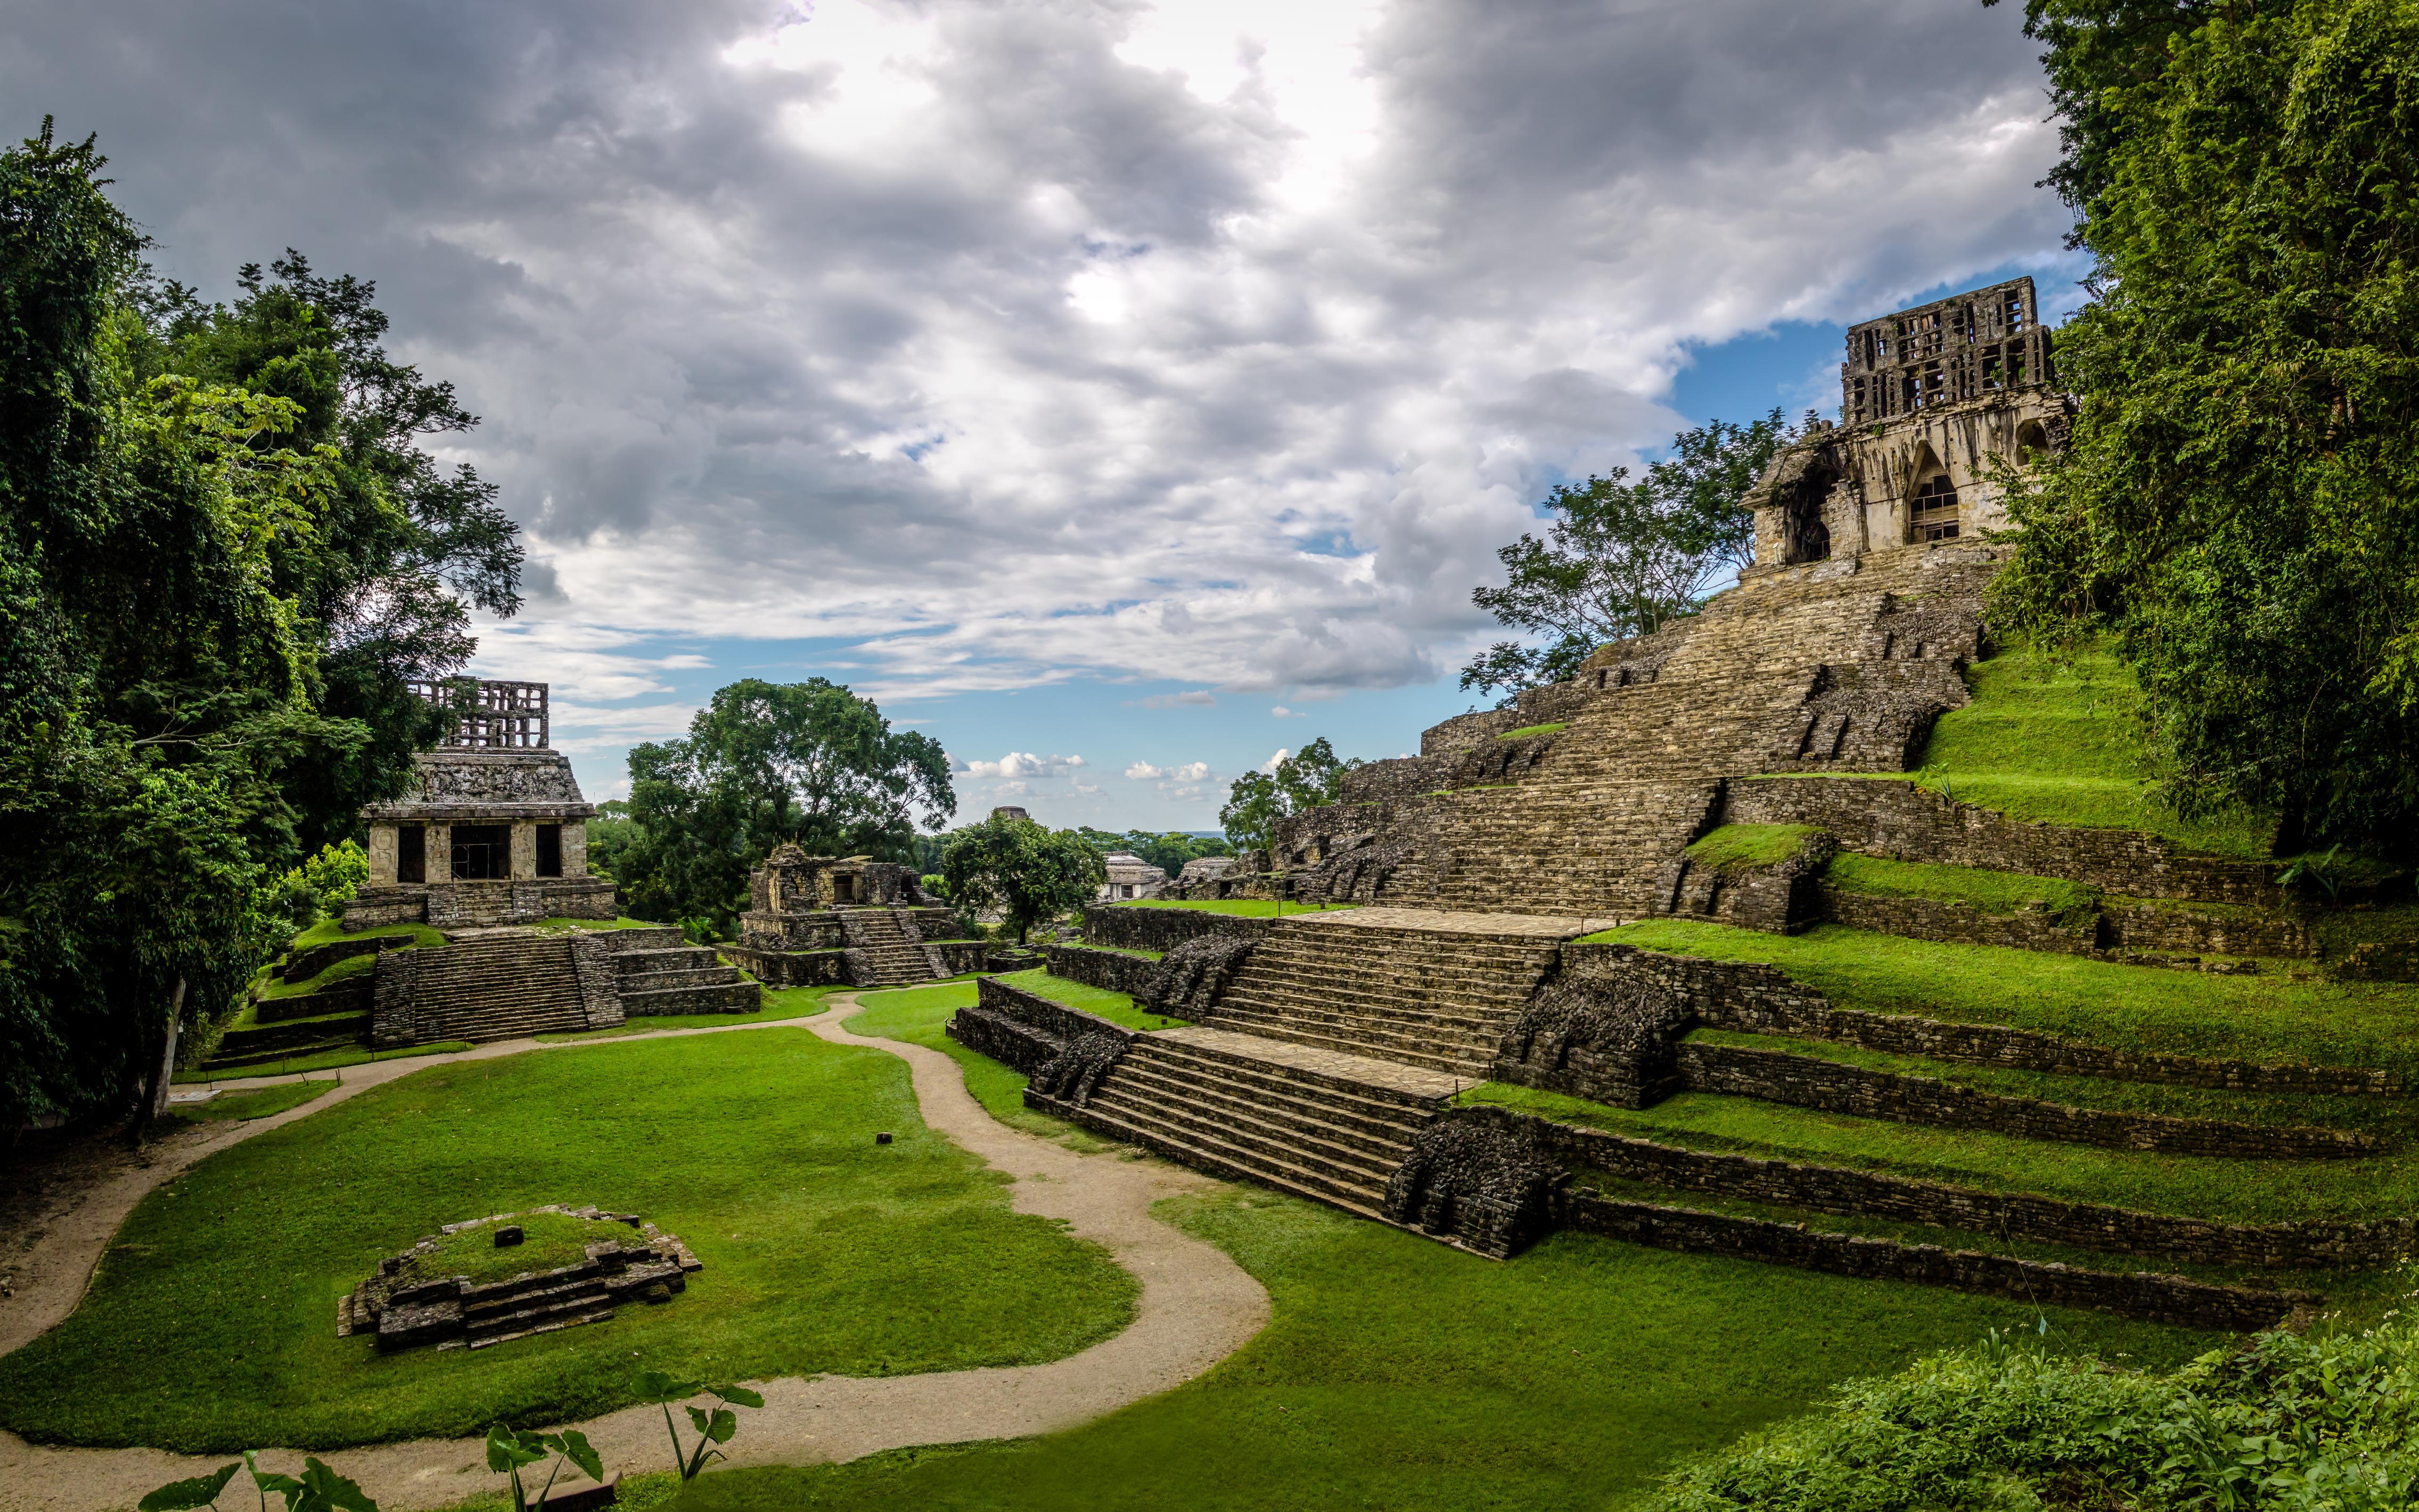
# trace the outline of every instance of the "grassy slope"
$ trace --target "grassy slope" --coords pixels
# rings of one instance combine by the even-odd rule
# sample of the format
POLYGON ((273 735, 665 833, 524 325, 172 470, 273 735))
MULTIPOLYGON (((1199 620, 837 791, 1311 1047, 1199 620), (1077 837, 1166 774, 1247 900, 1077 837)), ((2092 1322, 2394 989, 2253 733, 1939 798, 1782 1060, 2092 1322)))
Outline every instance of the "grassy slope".
POLYGON ((2092 889, 2065 880, 1968 867, 1906 862, 1843 852, 1834 856, 1826 867, 1825 878, 1843 890, 1873 896, 1923 899, 1968 904, 1984 914, 2012 916, 2034 904, 2044 904, 2054 914, 2063 916, 2092 907, 2095 900, 2092 889))
MULTIPOLYGON (((1036 1441, 888 1454, 838 1466, 714 1473, 675 1504, 684 1509, 917 1507, 920 1512, 979 1508, 1196 1509, 1594 1509, 1641 1490, 1676 1457, 1703 1452, 1815 1402, 1833 1381, 2036 1319, 2029 1307, 1933 1288, 1844 1279, 1744 1262, 1671 1254, 1564 1234, 1504 1264, 1250 1187, 1162 1205, 1163 1216, 1232 1252, 1272 1293, 1274 1321, 1237 1355, 1190 1383, 1083 1428, 1036 1441)), ((2052 1340, 2165 1363, 2206 1346, 2207 1336, 2088 1314, 2052 1312, 2052 1340)))
POLYGON ((1874 1170, 1918 1179, 2240 1223, 2258 1223, 2319 1217, 2364 1218, 2404 1214, 2419 1208, 2419 1166, 2407 1147, 2365 1160, 2238 1160, 2148 1153, 1864 1119, 1719 1094, 1682 1093, 1645 1110, 1625 1110, 1490 1082, 1470 1095, 1473 1099, 1670 1144, 1874 1170))
POLYGON ((186 1122, 245 1121, 270 1117, 320 1097, 340 1084, 335 1077, 297 1081, 247 1091, 223 1093, 204 1103, 175 1107, 154 1128, 186 1122))
POLYGON ((418 947, 441 947, 447 942, 439 931, 424 924, 393 924, 347 933, 336 920, 324 919, 293 937, 286 949, 287 952, 343 940, 386 937, 408 937, 418 947))
POLYGON ((471 1048, 468 1041, 439 1041, 378 1052, 365 1046, 352 1046, 298 1056, 275 1061, 254 1063, 221 1071, 192 1070, 177 1072, 171 1080, 177 1085, 199 1084, 338 1069, 362 1063, 448 1054, 471 1048))
POLYGON ((2419 1077, 2419 985, 2285 981, 2272 975, 2218 976, 1991 947, 1941 944, 1826 925, 1792 937, 1693 921, 1664 919, 1628 925, 1586 937, 1695 956, 1768 964, 1822 992, 1839 1006, 2039 1030, 2111 1047, 2281 1063, 2308 1062, 2390 1068, 2419 1077))
POLYGON ((1191 1021, 1155 1013, 1136 1006, 1132 996, 1053 976, 1040 968, 1000 975, 997 980, 1061 1004, 1086 1011, 1129 1028, 1153 1030, 1184 1025, 1191 1021))
POLYGON ((1727 870, 1772 865, 1797 856, 1816 830, 1814 825, 1796 825, 1733 824, 1720 826, 1688 846, 1686 853, 1700 865, 1727 870))
POLYGON ((2109 653, 2089 651, 2065 661, 2044 653, 2013 650, 1968 668, 1975 702, 1940 718, 1921 757, 1921 785, 1958 799, 2024 818, 2085 827, 2119 827, 2148 831, 2192 849, 2255 859, 2268 854, 2272 825, 2254 815, 2233 814, 2204 821, 2184 821, 2158 802, 2134 733, 2142 698, 2131 674, 2109 653))
POLYGON ((0 1420, 29 1438, 223 1451, 266 1443, 315 1447, 415 1436, 477 1433, 500 1416, 526 1422, 582 1417, 620 1406, 639 1365, 715 1379, 816 1373, 875 1375, 1053 1360, 1111 1335, 1131 1317, 1132 1277, 1048 1221, 1009 1211, 1003 1179, 921 1124, 902 1062, 883 1053, 778 1030, 643 1041, 434 1067, 210 1157, 141 1204, 103 1259, 91 1292, 66 1323, 0 1363, 0 1420), (554 1202, 639 1212, 687 1242, 707 1267, 673 1304, 472 1354, 427 1350, 379 1358, 371 1340, 333 1335, 334 1304, 380 1260, 444 1223, 554 1202))

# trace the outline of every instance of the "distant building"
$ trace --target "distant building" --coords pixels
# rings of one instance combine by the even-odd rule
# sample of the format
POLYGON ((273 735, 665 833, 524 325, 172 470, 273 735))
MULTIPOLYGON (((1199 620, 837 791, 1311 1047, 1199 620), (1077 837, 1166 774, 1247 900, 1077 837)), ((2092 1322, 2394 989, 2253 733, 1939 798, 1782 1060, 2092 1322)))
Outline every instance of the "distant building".
POLYGON ((1126 901, 1155 896, 1165 887, 1169 880, 1162 869, 1128 852, 1110 853, 1105 858, 1107 879, 1101 887, 1096 897, 1102 902, 1126 901))

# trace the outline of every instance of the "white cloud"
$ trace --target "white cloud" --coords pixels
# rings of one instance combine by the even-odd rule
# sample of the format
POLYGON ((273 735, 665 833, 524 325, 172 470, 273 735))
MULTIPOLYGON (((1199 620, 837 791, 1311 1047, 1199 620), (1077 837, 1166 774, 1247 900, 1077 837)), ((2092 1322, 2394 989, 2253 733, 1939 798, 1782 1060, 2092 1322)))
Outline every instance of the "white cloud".
POLYGON ((1137 760, 1126 768, 1123 774, 1127 779, 1138 780, 1150 780, 1162 778, 1166 775, 1163 769, 1143 761, 1137 760))
POLYGON ((2057 152, 2020 15, 1928 0, 1705 0, 1691 6, 1442 7, 1428 0, 1175 0, 1107 6, 819 0, 810 11, 711 4, 334 7, 296 29, 266 0, 150 8, 138 27, 96 6, 17 7, 0 62, 0 97, 72 101, 63 131, 96 131, 163 271, 224 295, 234 268, 294 239, 327 270, 377 278, 395 356, 454 382, 485 424, 441 448, 498 482, 538 565, 524 619, 483 647, 482 669, 551 679, 590 708, 671 695, 662 638, 843 641, 858 690, 896 701, 1097 676, 1194 686, 1145 704, 1213 706, 1211 693, 1287 693, 1288 702, 1435 678, 1489 633, 1469 598, 1552 479, 1618 466, 1681 423, 1665 402, 1687 350, 1785 319, 1850 319, 2016 257, 2061 267, 2062 211, 2035 183, 2057 152))
POLYGON ((1082 756, 1040 755, 1011 750, 996 761, 976 760, 965 763, 959 770, 977 779, 1049 779, 1068 776, 1071 771, 1086 764, 1082 756))
POLYGON ((1281 748, 1256 769, 1264 774, 1273 775, 1278 767, 1290 754, 1288 748, 1281 748))
POLYGON ((1151 695, 1140 701, 1141 706, 1154 709, 1189 706, 1216 707, 1216 699, 1210 691, 1196 689, 1176 694, 1151 695))
POLYGON ((1271 716, 1278 718, 1298 717, 1308 717, 1306 712, 1293 710, 1284 705, 1274 705, 1271 711, 1271 716))
POLYGON ((1207 763, 1196 761, 1171 767, 1165 775, 1171 779, 1181 781, 1195 782, 1205 779, 1209 775, 1210 769, 1207 763))

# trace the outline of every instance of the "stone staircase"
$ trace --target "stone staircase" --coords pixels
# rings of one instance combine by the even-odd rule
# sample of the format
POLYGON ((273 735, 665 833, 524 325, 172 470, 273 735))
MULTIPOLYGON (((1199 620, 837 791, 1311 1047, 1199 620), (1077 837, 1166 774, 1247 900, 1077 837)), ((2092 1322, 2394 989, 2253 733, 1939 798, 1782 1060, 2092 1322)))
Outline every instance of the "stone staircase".
POLYGON ((1582 931, 1579 920, 1375 908, 1280 919, 1221 998, 1210 1024, 1218 1029, 1422 1069, 1468 1083, 1485 1080, 1506 1028, 1555 962, 1559 942, 1582 931))
POLYGON ((644 936, 632 942, 614 937, 617 992, 626 1017, 757 1011, 762 1008, 762 988, 723 961, 712 948, 687 946, 676 929, 617 932, 619 935, 644 936))
POLYGON ((514 930, 466 935, 450 947, 407 952, 415 957, 412 1011, 421 1042, 457 1041, 480 1042, 590 1027, 568 937, 514 930))
POLYGON ((1143 1146, 1199 1170, 1253 1180, 1367 1217, 1380 1218, 1386 1182, 1410 1149, 1412 1136, 1455 1089, 1455 1079, 1445 1073, 1196 1025, 1140 1036, 1081 1108, 1056 1103, 1056 1111, 1103 1134, 1143 1146))
POLYGON ((939 950, 923 943, 911 914, 903 908, 869 906, 840 909, 837 915, 848 942, 847 954, 855 985, 861 987, 896 986, 945 979, 949 973, 939 950))

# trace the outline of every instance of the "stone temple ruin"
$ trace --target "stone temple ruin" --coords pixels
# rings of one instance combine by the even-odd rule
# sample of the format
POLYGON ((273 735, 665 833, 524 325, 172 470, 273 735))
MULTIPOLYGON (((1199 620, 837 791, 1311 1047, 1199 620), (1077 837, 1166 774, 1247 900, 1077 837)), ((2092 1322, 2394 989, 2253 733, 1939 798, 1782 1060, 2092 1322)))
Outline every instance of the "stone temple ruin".
POLYGON ((783 985, 849 984, 862 987, 898 985, 937 980, 983 967, 984 942, 957 938, 954 911, 926 895, 913 867, 858 857, 808 856, 797 845, 784 844, 750 875, 750 909, 741 916, 741 942, 724 952, 764 981, 783 985))
POLYGON ((405 800, 364 809, 371 875, 345 917, 348 929, 408 921, 444 927, 521 923, 559 918, 609 919, 614 917, 612 884, 586 873, 585 824, 596 812, 581 795, 566 756, 549 748, 548 687, 544 683, 459 680, 414 685, 416 693, 440 707, 466 705, 437 749, 415 756, 414 790, 405 800))
POLYGON ((1418 754, 1347 773, 1339 803, 1281 821, 1271 852, 1172 886, 1170 893, 1360 905, 1271 918, 1134 905, 1090 908, 1083 945, 1049 947, 1052 972, 1123 992, 1192 1024, 1143 1034, 989 980, 950 1033, 1032 1073, 1027 1103, 1204 1169, 1246 1178, 1501 1256, 1555 1227, 1858 1274, 1894 1276, 2207 1325, 2264 1326, 2309 1295, 2141 1271, 2137 1258, 2283 1269, 2389 1262, 2419 1238, 2410 1219, 2244 1226, 2007 1196, 1913 1178, 1712 1152, 1454 1100, 1476 1082, 1512 1083, 1634 1109, 1684 1090, 2120 1148, 2321 1159, 2358 1155, 2359 1135, 2052 1104, 1789 1050, 1690 1037, 1707 1027, 1925 1057, 2176 1085, 2366 1095, 2407 1091, 2391 1072, 2128 1055, 2019 1028, 1850 1011, 1772 968, 1580 940, 1617 923, 1671 916, 1785 933, 1830 919, 1888 933, 2161 964, 2223 951, 2307 957, 2311 938, 2280 898, 2272 864, 2194 854, 2148 834, 2021 822, 1884 776, 1910 771, 1936 718, 1972 700, 1962 670, 1986 650, 1981 597, 2004 553, 1989 540, 2008 476, 2065 444, 2070 411, 2027 279, 1861 323, 1849 332, 1841 424, 1807 437, 1779 458, 1754 492, 1756 558, 1733 588, 1653 635, 1600 648, 1575 677, 1425 731, 1418 754), (2092 896, 2088 917, 1990 916, 1963 903, 1846 893, 1824 876, 1833 851, 2071 881, 2092 896), (2110 1254, 2105 1269, 1860 1237, 1721 1211, 1690 1193, 1863 1215, 2110 1254), (1804 843, 1770 863, 1699 865, 1688 847, 1726 825, 1785 826, 1804 843))
POLYGON ((260 1027, 232 1032, 258 1041, 255 1057, 270 1057, 304 1034, 362 1039, 379 1048, 453 1041, 478 1041, 618 1026, 634 1016, 757 1011, 762 991, 709 948, 691 946, 674 926, 582 930, 581 922, 615 919, 613 882, 586 871, 585 823, 592 816, 564 755, 549 747, 547 684, 462 680, 418 689, 430 702, 460 712, 439 747, 415 757, 415 787, 406 798, 362 810, 369 831, 370 878, 344 913, 347 933, 403 923, 432 925, 446 944, 421 947, 391 934, 340 942, 310 951, 314 973, 342 955, 376 954, 375 970, 325 991, 261 1003, 260 1027), (271 1006, 291 1024, 268 1021, 271 1006))

